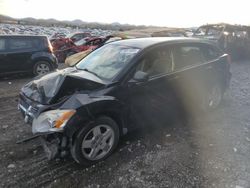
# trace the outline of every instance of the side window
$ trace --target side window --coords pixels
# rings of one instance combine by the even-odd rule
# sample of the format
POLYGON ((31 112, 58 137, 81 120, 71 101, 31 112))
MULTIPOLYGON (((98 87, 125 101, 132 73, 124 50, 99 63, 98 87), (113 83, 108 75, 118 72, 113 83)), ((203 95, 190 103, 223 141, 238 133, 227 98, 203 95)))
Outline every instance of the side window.
POLYGON ((6 47, 5 49, 5 39, 0 39, 0 52, 3 51, 5 51, 6 47))
POLYGON ((87 44, 84 45, 91 45, 92 46, 94 42, 92 41, 94 40, 91 40, 85 43, 87 44))
POLYGON ((197 45, 179 45, 178 47, 177 45, 174 51, 174 56, 173 60, 175 65, 175 70, 181 69, 181 68, 200 64, 205 62, 205 59, 203 55, 201 47, 197 45))
POLYGON ((100 39, 97 39, 93 41, 92 45, 98 45, 100 43, 100 39))
POLYGON ((79 33, 77 36, 76 34, 73 38, 73 40, 80 40, 81 39, 81 35, 79 33))
POLYGON ((211 61, 215 59, 216 59, 222 55, 222 52, 218 49, 217 49, 214 47, 208 46, 204 46, 203 48, 204 56, 206 60, 207 61, 211 61))
POLYGON ((9 49, 12 50, 19 50, 28 49, 32 49, 33 45, 32 44, 32 40, 21 38, 20 39, 18 38, 14 39, 16 38, 11 38, 13 39, 9 39, 9 49))
POLYGON ((148 73, 150 77, 154 77, 155 76, 172 72, 174 70, 174 66, 172 60, 172 53, 170 49, 168 48, 158 48, 160 49, 156 49, 150 52, 143 57, 138 66, 137 69, 138 70, 148 73))

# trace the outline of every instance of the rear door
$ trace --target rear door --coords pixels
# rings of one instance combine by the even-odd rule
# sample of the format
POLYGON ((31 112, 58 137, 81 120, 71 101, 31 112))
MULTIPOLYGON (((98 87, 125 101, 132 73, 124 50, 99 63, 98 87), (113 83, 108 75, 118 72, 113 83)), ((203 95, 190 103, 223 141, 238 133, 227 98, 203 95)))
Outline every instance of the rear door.
POLYGON ((175 85, 175 89, 179 99, 184 106, 188 111, 195 110, 197 103, 199 103, 201 99, 205 94, 210 86, 216 80, 214 72, 214 67, 218 59, 214 58, 215 59, 208 58, 204 52, 207 46, 200 43, 184 43, 182 44, 177 44, 174 49, 173 54, 173 59, 175 67, 174 71, 179 78, 175 85))
POLYGON ((7 48, 8 50, 7 56, 8 62, 8 69, 11 71, 30 71, 30 68, 32 68, 32 64, 31 57, 33 53, 39 51, 38 49, 39 47, 39 40, 32 37, 25 37, 19 36, 21 37, 10 37, 8 40, 7 48))
POLYGON ((225 54, 220 50, 216 47, 211 45, 204 44, 202 47, 203 53, 206 60, 206 61, 211 64, 207 66, 207 69, 209 69, 210 75, 210 79, 212 83, 219 83, 222 87, 224 89, 228 88, 231 77, 230 68, 230 57, 226 54, 225 54))

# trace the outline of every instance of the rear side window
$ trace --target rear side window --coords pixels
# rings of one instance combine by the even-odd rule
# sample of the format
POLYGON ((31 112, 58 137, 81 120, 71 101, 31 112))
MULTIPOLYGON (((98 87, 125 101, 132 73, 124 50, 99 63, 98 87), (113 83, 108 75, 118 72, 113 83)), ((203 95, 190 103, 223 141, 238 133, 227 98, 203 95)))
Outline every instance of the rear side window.
POLYGON ((5 46, 5 39, 0 39, 0 51, 5 51, 6 47, 5 46))
POLYGON ((206 45, 203 47, 204 54, 204 58, 205 56, 206 61, 211 61, 216 59, 222 55, 222 52, 218 49, 212 46, 206 45))
POLYGON ((205 62, 205 59, 201 48, 199 45, 195 45, 189 44, 191 45, 184 44, 186 45, 177 45, 174 51, 174 59, 175 69, 180 69, 184 67, 201 64, 205 62))
POLYGON ((34 49, 40 49, 41 47, 41 43, 39 39, 35 38, 10 38, 9 41, 9 49, 12 50, 18 50, 31 49, 29 50, 34 49))

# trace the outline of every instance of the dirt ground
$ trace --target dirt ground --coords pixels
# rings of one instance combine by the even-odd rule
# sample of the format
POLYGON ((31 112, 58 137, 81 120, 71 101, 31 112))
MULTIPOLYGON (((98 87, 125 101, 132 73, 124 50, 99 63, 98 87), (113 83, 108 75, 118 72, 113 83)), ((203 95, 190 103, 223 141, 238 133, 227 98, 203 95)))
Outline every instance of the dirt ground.
POLYGON ((163 126, 157 126, 157 122, 150 127, 146 127, 130 133, 121 140, 119 147, 113 155, 103 162, 89 168, 84 168, 78 165, 71 159, 47 161, 40 144, 37 140, 17 145, 16 141, 31 136, 31 127, 25 124, 17 108, 18 93, 23 84, 29 81, 31 77, 14 77, 7 79, 1 78, 0 87, 0 187, 87 187, 91 188, 108 187, 197 187, 228 187, 245 188, 250 187, 250 62, 232 63, 231 70, 233 75, 231 83, 230 89, 226 94, 220 107, 214 111, 206 114, 184 123, 178 120, 174 123, 163 126))

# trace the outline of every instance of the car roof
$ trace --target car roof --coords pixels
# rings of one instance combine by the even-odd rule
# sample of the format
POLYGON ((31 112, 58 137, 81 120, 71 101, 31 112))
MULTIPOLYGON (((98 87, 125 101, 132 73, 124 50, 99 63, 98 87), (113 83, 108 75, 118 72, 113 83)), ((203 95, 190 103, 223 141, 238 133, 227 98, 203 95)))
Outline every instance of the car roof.
POLYGON ((150 37, 146 38, 142 38, 128 39, 112 42, 112 44, 114 44, 128 46, 142 49, 145 48, 155 45, 163 43, 168 43, 170 44, 183 42, 188 43, 196 42, 205 43, 210 43, 206 41, 207 40, 196 38, 178 37, 150 37))

